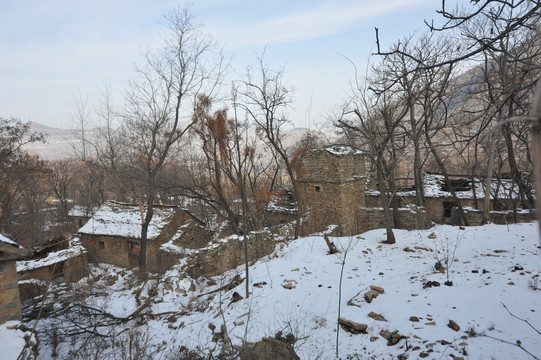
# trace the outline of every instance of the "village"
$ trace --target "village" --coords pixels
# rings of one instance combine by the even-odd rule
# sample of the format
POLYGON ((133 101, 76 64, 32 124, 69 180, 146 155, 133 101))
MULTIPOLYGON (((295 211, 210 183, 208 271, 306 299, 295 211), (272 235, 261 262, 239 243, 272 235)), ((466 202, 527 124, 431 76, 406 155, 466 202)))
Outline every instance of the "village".
POLYGON ((541 359, 541 215, 541 100, 539 31, 541 0, 477 1, 452 6, 441 0, 427 20, 429 6, 421 1, 380 3, 319 1, 253 5, 245 1, 183 4, 111 4, 98 0, 74 8, 69 4, 12 4, 0 22, 12 35, 0 38, 0 47, 5 53, 0 80, 11 89, 0 97, 0 358, 8 360, 100 360, 451 359, 541 359), (98 72, 109 74, 98 91, 87 82, 100 82, 98 72), (29 61, 43 60, 29 72, 29 61), (68 87, 73 101, 66 105, 68 87), (150 19, 160 11, 160 21, 150 19))

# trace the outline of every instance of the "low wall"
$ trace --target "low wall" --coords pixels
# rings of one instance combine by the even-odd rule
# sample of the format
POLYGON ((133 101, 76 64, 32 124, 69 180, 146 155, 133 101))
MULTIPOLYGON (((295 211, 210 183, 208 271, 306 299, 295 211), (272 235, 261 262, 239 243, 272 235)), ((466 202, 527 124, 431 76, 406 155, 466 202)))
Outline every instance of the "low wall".
MULTIPOLYGON (((228 270, 233 269, 245 263, 244 240, 242 236, 237 235, 233 235, 226 238, 221 239, 210 246, 195 251, 187 255, 186 262, 187 266, 185 270, 187 274, 195 278, 202 276, 207 277, 218 275, 228 270)), ((277 243, 288 237, 274 234, 269 230, 256 231, 247 235, 248 247, 248 260, 253 261, 261 258, 273 252, 277 243)), ((290 232, 282 229, 282 232, 287 234, 290 232)))
MULTIPOLYGON (((489 221, 495 224, 501 224, 520 223, 529 222, 537 220, 536 210, 525 210, 517 211, 516 214, 511 210, 509 211, 491 211, 489 214, 489 221)), ((470 208, 464 208, 465 214, 469 222, 470 226, 478 226, 482 225, 483 215, 483 210, 478 210, 470 208)), ((451 223, 454 225, 464 225, 457 208, 452 208, 451 223)))
MULTIPOLYGON (((398 218, 399 222, 398 226, 392 226, 397 228, 410 230, 417 229, 426 229, 431 227, 435 224, 427 217, 426 211, 422 208, 400 208, 398 211, 398 218)), ((358 221, 360 232, 365 232, 374 229, 387 227, 386 226, 383 208, 370 207, 372 208, 360 208, 360 213, 358 221)), ((393 209, 390 209, 390 215, 393 216, 393 209)))

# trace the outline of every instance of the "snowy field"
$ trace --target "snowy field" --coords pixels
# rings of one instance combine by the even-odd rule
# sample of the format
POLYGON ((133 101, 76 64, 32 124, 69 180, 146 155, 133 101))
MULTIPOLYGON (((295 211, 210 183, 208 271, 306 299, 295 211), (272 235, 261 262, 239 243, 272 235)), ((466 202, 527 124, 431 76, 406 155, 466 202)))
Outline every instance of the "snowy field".
MULTIPOLYGON (((241 268, 212 279, 180 279, 178 270, 172 270, 161 276, 159 281, 150 281, 143 285, 130 271, 103 265, 93 268, 93 280, 84 279, 72 289, 58 285, 50 299, 52 308, 59 312, 70 306, 77 294, 89 293, 82 302, 119 318, 130 318, 126 322, 108 327, 96 327, 95 331, 122 339, 125 334, 146 345, 145 352, 155 359, 176 358, 181 345, 204 356, 220 354, 224 337, 217 334, 225 320, 228 338, 233 345, 257 341, 264 337, 273 337, 278 331, 296 336, 294 348, 301 359, 334 359, 336 355, 337 319, 340 305, 341 318, 367 325, 366 333, 352 334, 340 328, 338 343, 339 359, 383 359, 410 358, 448 359, 452 357, 467 359, 531 359, 541 356, 541 260, 538 223, 513 225, 492 225, 462 228, 449 226, 438 226, 422 231, 395 230, 397 245, 380 244, 385 240, 384 230, 374 230, 355 237, 330 238, 338 247, 349 251, 330 255, 322 236, 307 237, 277 247, 275 253, 250 266, 250 298, 233 301, 235 291, 245 297, 245 282, 230 289, 215 290, 228 283, 238 274, 245 276, 241 268), (384 291, 369 303, 363 297, 373 284, 384 291), (446 286, 447 272, 434 269, 438 259, 444 267, 447 259, 450 265, 448 277, 453 286, 446 286), (339 303, 340 277, 344 257, 341 299, 339 303), (135 317, 134 312, 144 303, 149 304, 135 317), (454 330, 448 326, 451 319, 461 328, 454 330), (386 332, 397 332, 392 340, 386 332)), ((64 331, 71 331, 65 320, 55 322, 52 310, 37 324, 41 340, 40 357, 48 360, 55 351, 60 358, 83 358, 83 337, 74 337, 64 342, 60 336, 56 346, 51 346, 51 329, 64 326, 64 331)), ((110 348, 104 342, 88 351, 100 352, 98 358, 118 358, 119 347, 110 348)), ((5 340, 8 332, 0 328, 0 337, 5 340)))

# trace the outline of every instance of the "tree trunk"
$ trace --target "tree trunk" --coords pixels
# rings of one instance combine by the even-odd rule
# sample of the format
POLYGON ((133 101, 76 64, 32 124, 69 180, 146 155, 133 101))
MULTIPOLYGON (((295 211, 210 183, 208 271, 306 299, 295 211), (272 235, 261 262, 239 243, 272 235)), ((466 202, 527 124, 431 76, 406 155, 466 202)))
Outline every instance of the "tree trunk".
POLYGON ((380 194, 383 208, 385 223, 387 235, 387 239, 384 243, 391 244, 396 243, 395 237, 393 231, 393 223, 392 218, 390 212, 389 205, 387 197, 387 190, 384 183, 382 154, 381 152, 377 154, 376 165, 376 170, 380 194))
POLYGON ((531 192, 524 183, 517 165, 516 162, 511 131, 509 124, 503 124, 503 132, 506 143, 508 154, 508 162, 510 167, 511 173, 512 178, 517 185, 519 190, 519 197, 522 201, 524 206, 529 208, 533 208, 535 206, 535 202, 531 192), (524 201, 524 198, 527 198, 527 202, 524 201))
POLYGON ((429 145, 429 148, 435 159, 443 175, 452 197, 458 209, 460 215, 464 223, 464 225, 468 226, 470 225, 463 208, 461 203, 457 196, 454 188, 451 183, 448 175, 444 165, 435 148, 429 136, 428 137, 428 132, 425 132, 427 144, 429 145))

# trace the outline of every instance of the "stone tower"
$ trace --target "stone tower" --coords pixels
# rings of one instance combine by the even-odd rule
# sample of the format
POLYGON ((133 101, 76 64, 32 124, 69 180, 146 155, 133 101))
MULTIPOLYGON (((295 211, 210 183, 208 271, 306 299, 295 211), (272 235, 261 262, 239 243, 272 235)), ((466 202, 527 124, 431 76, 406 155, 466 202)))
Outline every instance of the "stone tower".
POLYGON ((334 145, 319 149, 312 149, 302 154, 298 172, 298 180, 300 191, 300 201, 303 212, 307 215, 303 227, 303 235, 325 230, 329 225, 334 224, 338 225, 337 234, 342 235, 351 235, 357 233, 360 228, 359 223, 359 208, 365 206, 365 186, 367 175, 365 164, 365 156, 363 152, 347 146, 334 145))

